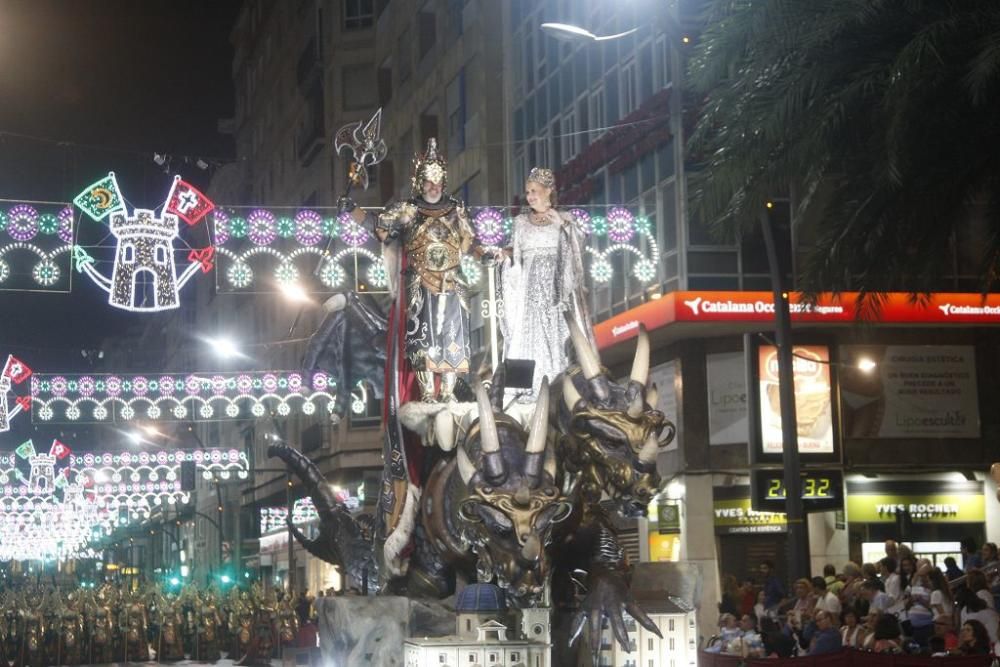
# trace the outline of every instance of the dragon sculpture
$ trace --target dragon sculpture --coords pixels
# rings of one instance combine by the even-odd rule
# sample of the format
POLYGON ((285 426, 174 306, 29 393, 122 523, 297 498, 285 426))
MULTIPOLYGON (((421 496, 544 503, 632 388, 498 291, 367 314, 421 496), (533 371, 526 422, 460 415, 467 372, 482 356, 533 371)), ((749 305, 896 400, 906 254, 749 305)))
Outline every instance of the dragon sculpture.
POLYGON ((348 590, 442 597, 450 593, 455 572, 462 572, 468 580, 493 581, 506 590, 511 605, 518 608, 550 603, 572 619, 565 635, 572 644, 587 626, 594 655, 600 647, 602 625, 606 619, 620 644, 628 650, 625 613, 654 633, 660 632, 631 596, 628 584, 629 566, 602 498, 612 500, 610 510, 626 517, 642 516, 662 482, 655 465, 657 452, 674 437, 675 429, 656 408, 656 388, 649 385, 649 342, 645 330, 640 331, 630 376, 622 385, 612 380, 581 329, 569 324, 577 361, 550 385, 546 379, 527 428, 502 411, 503 381, 499 373, 489 391, 476 381, 476 404, 456 426, 458 434, 438 434, 440 440, 456 440, 452 451, 436 450, 437 462, 427 466, 408 566, 403 576, 391 576, 381 559, 381 544, 371 516, 353 516, 335 500, 321 473, 309 459, 287 445, 271 445, 268 454, 281 458, 302 480, 320 515, 320 534, 312 541, 292 527, 296 537, 311 554, 341 567, 348 590))

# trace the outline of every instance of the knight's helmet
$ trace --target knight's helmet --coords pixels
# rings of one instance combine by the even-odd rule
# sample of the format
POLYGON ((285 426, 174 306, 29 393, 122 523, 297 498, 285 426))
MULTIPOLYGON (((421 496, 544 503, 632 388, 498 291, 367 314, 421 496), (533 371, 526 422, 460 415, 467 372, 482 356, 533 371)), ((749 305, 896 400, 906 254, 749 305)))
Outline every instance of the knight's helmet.
POLYGON ((441 186, 443 191, 447 185, 447 163, 444 157, 438 153, 436 138, 428 138, 426 153, 414 157, 414 169, 411 181, 412 196, 422 196, 422 186, 425 181, 430 181, 441 186))

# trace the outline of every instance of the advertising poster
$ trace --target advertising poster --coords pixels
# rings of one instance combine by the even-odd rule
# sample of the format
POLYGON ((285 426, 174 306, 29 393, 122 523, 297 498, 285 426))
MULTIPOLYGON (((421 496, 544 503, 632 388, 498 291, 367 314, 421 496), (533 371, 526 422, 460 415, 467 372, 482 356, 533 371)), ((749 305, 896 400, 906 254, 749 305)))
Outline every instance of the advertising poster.
MULTIPOLYGON (((830 365, 828 347, 819 345, 802 345, 794 347, 793 365, 798 444, 799 452, 803 454, 829 454, 834 452, 830 365)), ((758 365, 762 450, 764 454, 780 454, 782 450, 781 414, 779 392, 777 347, 762 345, 759 349, 758 365)))
POLYGON ((674 439, 662 452, 677 449, 680 430, 676 384, 678 376, 678 360, 671 360, 650 369, 650 379, 652 383, 656 384, 658 393, 658 403, 656 408, 662 412, 668 420, 674 424, 677 435, 674 439))
POLYGON ((845 367, 841 374, 841 396, 848 438, 979 438, 980 428, 974 346, 846 346, 844 350, 845 367))
POLYGON ((746 361, 743 352, 707 354, 706 361, 709 418, 709 445, 739 444, 748 442, 748 400, 746 384, 746 361))

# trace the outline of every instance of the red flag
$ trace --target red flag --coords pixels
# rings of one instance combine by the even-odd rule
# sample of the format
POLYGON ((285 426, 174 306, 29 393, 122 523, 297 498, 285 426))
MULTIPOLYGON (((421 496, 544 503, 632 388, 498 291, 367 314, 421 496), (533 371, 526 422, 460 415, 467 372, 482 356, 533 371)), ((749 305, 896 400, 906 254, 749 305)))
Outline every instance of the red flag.
POLYGON ((202 249, 192 249, 188 255, 188 260, 192 262, 197 262, 201 264, 201 269, 203 273, 207 273, 211 271, 214 265, 214 257, 215 249, 213 245, 202 249))
POLYGON ((12 355, 9 355, 7 361, 3 370, 2 375, 11 379, 16 384, 20 384, 32 375, 32 369, 23 362, 12 355))
POLYGON ((166 212, 175 214, 184 220, 189 225, 194 225, 214 208, 214 203, 195 187, 176 176, 165 206, 166 212))
POLYGON ((18 396, 16 399, 16 403, 21 406, 22 410, 27 411, 31 410, 31 396, 25 396, 18 396))
POLYGON ((60 460, 68 456, 71 452, 70 448, 56 439, 54 438, 49 454, 60 460))

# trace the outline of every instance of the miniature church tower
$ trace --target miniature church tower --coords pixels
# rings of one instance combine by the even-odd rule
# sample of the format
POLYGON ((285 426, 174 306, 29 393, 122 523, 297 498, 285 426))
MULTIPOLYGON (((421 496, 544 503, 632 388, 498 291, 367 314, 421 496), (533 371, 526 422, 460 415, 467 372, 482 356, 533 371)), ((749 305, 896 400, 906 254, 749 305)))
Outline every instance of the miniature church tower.
POLYGON ((55 476, 54 469, 56 461, 56 457, 49 454, 37 454, 30 457, 29 461, 31 468, 29 482, 29 488, 33 494, 50 494, 54 491, 55 483, 55 476))
POLYGON ((109 303, 114 306, 131 310, 156 311, 176 308, 179 304, 173 241, 178 235, 178 217, 164 212, 161 218, 155 218, 152 210, 136 209, 132 218, 120 211, 112 214, 110 226, 111 231, 118 239, 109 297, 109 303), (150 287, 154 303, 142 303, 146 285, 150 287))
MULTIPOLYGON (((540 643, 551 648, 551 608, 545 607, 527 607, 519 610, 521 635, 523 639, 540 643)), ((546 650, 543 654, 543 667, 550 667, 550 651, 546 650)))

